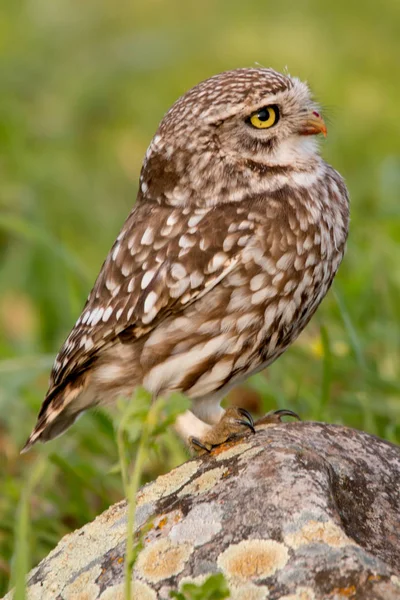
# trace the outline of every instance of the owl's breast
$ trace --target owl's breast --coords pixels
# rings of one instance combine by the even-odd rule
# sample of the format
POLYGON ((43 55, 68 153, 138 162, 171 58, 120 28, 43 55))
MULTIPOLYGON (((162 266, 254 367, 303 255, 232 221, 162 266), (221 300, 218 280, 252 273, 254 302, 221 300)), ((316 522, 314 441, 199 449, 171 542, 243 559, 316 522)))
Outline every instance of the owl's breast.
MULTIPOLYGON (((343 256, 347 234, 347 224, 340 214, 336 215, 325 209, 323 202, 312 205, 307 197, 300 203, 298 197, 288 199, 285 205, 274 200, 268 205, 264 222, 259 221, 259 226, 251 243, 243 250, 243 267, 248 283, 247 310, 242 305, 241 310, 257 313, 258 329, 254 346, 264 363, 271 362, 281 354, 305 327, 329 289, 343 256)), ((233 273, 232 282, 239 277, 233 273)))

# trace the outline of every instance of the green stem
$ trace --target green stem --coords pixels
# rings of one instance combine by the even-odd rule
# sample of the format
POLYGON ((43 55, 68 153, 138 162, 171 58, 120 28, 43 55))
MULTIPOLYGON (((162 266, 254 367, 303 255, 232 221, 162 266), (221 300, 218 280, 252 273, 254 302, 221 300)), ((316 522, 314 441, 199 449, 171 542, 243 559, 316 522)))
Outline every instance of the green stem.
POLYGON ((117 445, 120 465, 124 491, 125 497, 128 497, 128 465, 125 448, 125 444, 124 437, 126 425, 129 419, 130 415, 129 411, 126 411, 123 416, 117 430, 117 445))
POLYGON ((162 399, 158 399, 151 406, 144 423, 134 467, 128 486, 128 495, 127 493, 128 509, 127 536, 124 568, 125 584, 125 600, 131 600, 134 596, 132 588, 132 570, 135 562, 134 553, 134 539, 135 523, 136 501, 136 495, 139 488, 142 473, 147 454, 150 435, 156 424, 159 411, 163 403, 162 399))
POLYGON ((30 501, 34 490, 36 486, 42 478, 47 466, 47 456, 44 452, 33 467, 25 487, 22 492, 18 508, 15 529, 15 550, 12 581, 13 580, 15 585, 14 600, 25 600, 26 596, 26 586, 25 579, 30 566, 29 561, 30 514, 30 501))

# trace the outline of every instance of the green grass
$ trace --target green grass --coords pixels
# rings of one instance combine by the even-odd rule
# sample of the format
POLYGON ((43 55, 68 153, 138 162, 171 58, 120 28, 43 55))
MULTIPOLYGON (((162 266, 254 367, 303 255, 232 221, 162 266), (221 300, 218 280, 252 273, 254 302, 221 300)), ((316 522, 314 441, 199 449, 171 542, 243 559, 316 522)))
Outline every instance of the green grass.
MULTIPOLYGON (((68 532, 90 520, 124 495, 118 459, 117 437, 111 416, 101 411, 91 411, 60 439, 20 457, 19 452, 31 429, 44 394, 53 357, 75 321, 104 258, 135 199, 138 175, 145 150, 164 112, 181 93, 205 77, 225 69, 259 63, 289 72, 309 81, 329 120, 329 132, 322 153, 345 177, 352 197, 352 217, 348 251, 333 289, 306 331, 292 348, 265 373, 255 376, 242 393, 261 412, 276 407, 292 408, 308 419, 318 419, 357 427, 398 443, 400 439, 400 250, 400 139, 398 58, 400 6, 397 0, 354 2, 335 1, 282 2, 207 0, 200 3, 181 0, 134 2, 95 0, 3 0, 0 9, 0 418, 0 594, 6 591, 11 572, 35 565, 68 532), (30 523, 25 548, 15 544, 15 531, 30 523), (43 464, 38 481, 32 479, 37 464, 43 464)), ((152 449, 145 460, 142 481, 146 481, 184 460, 185 453, 171 433, 162 437, 162 450, 152 449)))

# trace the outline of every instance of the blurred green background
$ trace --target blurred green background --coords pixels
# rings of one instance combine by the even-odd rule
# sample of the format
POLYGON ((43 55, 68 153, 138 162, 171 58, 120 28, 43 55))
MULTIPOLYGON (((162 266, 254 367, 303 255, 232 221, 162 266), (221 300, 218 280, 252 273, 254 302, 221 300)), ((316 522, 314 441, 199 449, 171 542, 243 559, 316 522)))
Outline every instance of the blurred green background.
MULTIPOLYGON (((288 71, 310 83, 328 121, 329 135, 322 148, 323 156, 345 176, 352 198, 352 218, 348 252, 332 291, 294 347, 265 373, 257 376, 231 398, 259 412, 278 407, 294 408, 306 419, 318 419, 360 428, 399 443, 400 389, 399 376, 400 326, 400 127, 399 108, 400 4, 398 0, 372 1, 290 1, 141 0, 2 0, 0 11, 0 579, 0 593, 5 591, 14 549, 13 532, 17 503, 33 465, 47 452, 45 470, 30 499, 32 566, 68 531, 80 526, 122 496, 122 482, 115 468, 117 453, 112 419, 101 411, 88 413, 61 438, 22 457, 18 453, 32 427, 44 394, 53 357, 76 319, 105 256, 135 199, 138 175, 145 150, 163 114, 177 97, 201 80, 225 69, 258 64, 288 71)), ((185 452, 172 436, 163 441, 163 459, 153 452, 146 468, 147 480, 185 459, 185 452)))

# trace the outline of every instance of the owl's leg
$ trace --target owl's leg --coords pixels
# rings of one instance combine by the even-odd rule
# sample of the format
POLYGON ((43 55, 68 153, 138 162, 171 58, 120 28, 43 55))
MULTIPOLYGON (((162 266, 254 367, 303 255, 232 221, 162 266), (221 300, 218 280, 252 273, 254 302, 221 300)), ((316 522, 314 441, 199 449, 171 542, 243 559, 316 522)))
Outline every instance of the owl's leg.
POLYGON ((205 398, 197 399, 192 399, 192 404, 191 411, 201 420, 210 425, 215 425, 221 420, 225 413, 225 411, 220 405, 222 398, 221 394, 216 394, 205 398))
POLYGON ((209 425, 197 417, 189 411, 178 417, 176 422, 175 427, 178 432, 187 442, 191 448, 201 453, 210 451, 214 446, 218 446, 232 437, 249 429, 254 432, 253 420, 250 414, 244 409, 229 407, 223 414, 219 421, 214 425, 209 425))
POLYGON ((177 416, 174 426, 175 430, 187 445, 191 446, 191 439, 195 438, 201 439, 206 436, 213 427, 196 416, 193 412, 188 410, 177 416))

